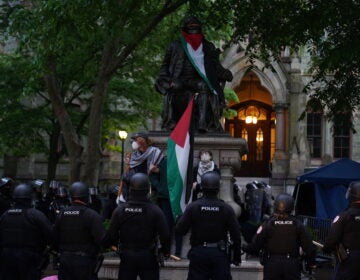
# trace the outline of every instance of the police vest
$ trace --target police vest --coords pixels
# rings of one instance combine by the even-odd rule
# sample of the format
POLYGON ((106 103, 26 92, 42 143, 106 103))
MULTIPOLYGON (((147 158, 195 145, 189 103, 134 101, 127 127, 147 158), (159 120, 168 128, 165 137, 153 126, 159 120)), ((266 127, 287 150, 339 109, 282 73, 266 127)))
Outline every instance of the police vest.
POLYGON ((360 209, 353 208, 349 208, 345 213, 345 215, 344 219, 345 219, 342 237, 342 242, 344 246, 348 249, 358 251, 360 251, 360 242, 359 238, 360 232, 360 209))
POLYGON ((292 256, 299 256, 300 236, 300 222, 292 217, 288 216, 290 217, 283 219, 271 218, 266 224, 266 229, 268 233, 266 248, 269 253, 275 255, 284 255, 289 254, 292 256))
POLYGON ((121 218, 118 223, 121 225, 119 234, 121 246, 128 249, 150 249, 154 248, 155 244, 155 226, 151 209, 151 202, 131 201, 125 204, 122 210, 121 218))
POLYGON ((89 230, 89 221, 85 220, 84 217, 85 212, 90 210, 84 207, 71 207, 67 209, 62 211, 60 218, 59 247, 61 252, 81 252, 85 254, 92 255, 96 254, 97 250, 96 246, 89 230))
POLYGON ((27 249, 38 252, 42 251, 45 245, 43 242, 43 236, 40 228, 33 224, 29 217, 29 209, 15 208, 9 210, 4 214, 3 219, 1 233, 2 247, 6 248, 27 249))

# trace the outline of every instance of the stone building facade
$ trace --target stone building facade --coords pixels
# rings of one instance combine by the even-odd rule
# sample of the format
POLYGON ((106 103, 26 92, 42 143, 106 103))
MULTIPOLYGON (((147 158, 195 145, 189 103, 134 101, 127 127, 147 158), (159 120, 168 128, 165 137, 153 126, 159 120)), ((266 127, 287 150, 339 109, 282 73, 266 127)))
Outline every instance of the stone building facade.
MULTIPOLYGON (((237 117, 225 121, 225 128, 233 136, 247 139, 250 153, 242 157, 242 171, 235 175, 247 177, 271 177, 273 181, 294 178, 309 168, 319 166, 340 158, 346 157, 356 161, 360 161, 359 135, 344 129, 333 133, 334 124, 327 121, 321 113, 306 113, 305 119, 299 121, 300 116, 304 110, 308 96, 302 91, 311 79, 311 74, 308 69, 310 58, 304 48, 296 53, 292 53, 287 49, 280 54, 280 61, 273 61, 268 65, 258 59, 250 62, 243 48, 239 45, 234 45, 224 52, 223 66, 233 71, 234 80, 226 86, 233 88, 239 98, 238 102, 229 105, 238 112, 237 117)), ((355 129, 358 130, 360 124, 355 117, 355 129)))

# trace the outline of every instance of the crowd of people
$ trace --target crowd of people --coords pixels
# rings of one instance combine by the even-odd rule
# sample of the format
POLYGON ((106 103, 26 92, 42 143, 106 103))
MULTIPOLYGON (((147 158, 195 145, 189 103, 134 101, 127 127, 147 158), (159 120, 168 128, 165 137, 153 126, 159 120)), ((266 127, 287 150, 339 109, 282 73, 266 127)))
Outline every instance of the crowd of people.
MULTIPOLYGON (((188 279, 231 279, 231 264, 240 265, 242 252, 261 256, 261 262, 264 266, 264 279, 301 279, 300 263, 305 260, 308 272, 316 267, 315 259, 317 250, 307 229, 292 213, 294 202, 292 196, 282 193, 275 198, 273 205, 269 205, 270 195, 266 190, 269 186, 262 182, 247 183, 244 199, 237 195, 240 188, 234 183, 234 198, 243 208, 243 216, 236 217, 234 210, 218 197, 221 181, 221 172, 213 160, 211 151, 200 150, 198 164, 194 167, 193 184, 193 199, 181 216, 173 218, 167 183, 166 157, 159 148, 153 146, 146 132, 132 135, 133 151, 129 156, 129 161, 121 180, 121 188, 116 185, 109 187, 107 201, 100 200, 96 188, 77 181, 68 186, 52 180, 44 193, 45 181, 39 180, 17 184, 11 179, 3 176, 0 181, 0 280, 39 280, 43 269, 48 265, 49 252, 53 253, 59 280, 97 279, 97 273, 102 261, 102 251, 114 249, 120 256, 119 279, 160 279, 160 268, 163 259, 172 256, 171 249, 174 241, 175 256, 182 257, 182 239, 190 231, 190 250, 185 257, 189 259, 188 279), (245 225, 249 221, 257 226, 249 234, 245 225)), ((343 257, 334 271, 335 279, 359 279, 360 244, 358 238, 360 231, 360 182, 354 182, 348 187, 349 208, 335 218, 323 249, 327 253, 338 250, 340 244, 343 248, 343 257)))

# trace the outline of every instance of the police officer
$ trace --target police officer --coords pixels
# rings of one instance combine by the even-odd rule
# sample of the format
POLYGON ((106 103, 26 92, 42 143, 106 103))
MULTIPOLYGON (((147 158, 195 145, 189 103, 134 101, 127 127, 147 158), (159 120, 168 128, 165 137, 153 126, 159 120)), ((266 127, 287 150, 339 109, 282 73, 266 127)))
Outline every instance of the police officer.
POLYGON ((160 255, 158 251, 158 238, 161 246, 161 252, 165 255, 169 255, 170 247, 170 234, 164 214, 158 206, 154 204, 148 199, 149 187, 149 180, 147 175, 143 173, 135 173, 130 180, 130 191, 128 201, 119 205, 112 217, 108 234, 112 244, 119 244, 120 256, 121 261, 120 263, 118 279, 137 279, 137 275, 143 280, 149 279, 154 280, 159 279, 159 263, 156 255, 160 255))
POLYGON ((45 195, 43 192, 45 187, 45 181, 40 179, 36 179, 36 180, 31 181, 30 185, 32 186, 34 195, 33 201, 35 208, 39 210, 44 213, 48 218, 49 216, 49 206, 51 202, 45 195))
POLYGON ((350 184, 349 191, 350 207, 335 217, 324 245, 323 251, 326 253, 333 251, 342 243, 345 253, 341 262, 337 263, 334 280, 346 279, 347 280, 355 280, 360 279, 360 212, 360 181, 355 181, 350 184))
POLYGON ((68 208, 61 211, 55 223, 54 230, 56 246, 60 254, 59 279, 64 280, 88 280, 94 277, 94 271, 97 264, 97 257, 101 246, 105 236, 105 230, 103 226, 101 216, 87 205, 89 201, 89 188, 82 182, 75 182, 70 187, 70 195, 72 200, 72 204, 68 208))
POLYGON ((46 246, 50 244, 52 235, 50 222, 42 212, 32 207, 32 202, 33 192, 31 186, 24 184, 20 184, 14 189, 13 196, 15 203, 13 207, 4 213, 0 219, 0 250, 1 254, 0 261, 0 278, 3 280, 39 280, 41 276, 40 265, 42 254, 46 246))
POLYGON ((11 178, 7 177, 4 177, 0 179, 0 216, 5 212, 11 207, 12 201, 11 194, 13 181, 11 178))
POLYGON ((295 217, 290 215, 294 205, 294 200, 289 194, 283 193, 277 196, 274 203, 274 209, 275 213, 259 227, 251 244, 243 248, 245 252, 256 253, 262 250, 263 252, 264 280, 300 280, 301 276, 301 264, 299 252, 301 247, 305 254, 304 257, 307 263, 307 269, 314 268, 315 264, 316 248, 312 243, 311 239, 305 228, 299 220, 295 217))
POLYGON ((188 280, 210 279, 215 280, 227 280, 231 279, 230 265, 232 261, 235 265, 239 265, 241 261, 241 256, 240 252, 241 246, 240 227, 237 221, 236 216, 232 208, 223 201, 217 198, 220 185, 220 177, 218 173, 213 170, 202 175, 201 182, 204 196, 188 205, 184 213, 176 224, 176 232, 185 235, 191 227, 191 235, 190 239, 191 249, 188 255, 190 261, 188 277, 188 280), (227 246, 228 232, 234 244, 234 259, 230 260, 227 254, 227 246))
POLYGON ((69 207, 71 203, 70 204, 70 200, 67 187, 63 186, 59 186, 55 191, 55 196, 54 198, 50 204, 49 209, 49 218, 52 223, 55 223, 56 218, 60 213, 63 210, 69 207))
POLYGON ((102 213, 102 208, 103 208, 101 199, 99 197, 98 192, 98 188, 94 186, 90 186, 92 187, 89 187, 90 196, 90 200, 89 207, 91 208, 101 215, 102 213))
POLYGON ((116 209, 117 205, 117 204, 116 200, 118 195, 119 190, 119 186, 115 185, 113 185, 108 188, 108 193, 107 197, 104 201, 104 205, 103 209, 102 216, 104 220, 109 219, 110 221, 113 211, 116 209))

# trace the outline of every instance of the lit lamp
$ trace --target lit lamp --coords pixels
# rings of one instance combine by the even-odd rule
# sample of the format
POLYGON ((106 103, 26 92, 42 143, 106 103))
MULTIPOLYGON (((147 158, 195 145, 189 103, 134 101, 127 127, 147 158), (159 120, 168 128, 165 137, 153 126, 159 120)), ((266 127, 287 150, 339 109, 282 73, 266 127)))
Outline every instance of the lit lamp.
POLYGON ((245 111, 245 123, 250 124, 256 124, 258 120, 260 113, 258 108, 252 105, 251 105, 247 107, 245 111))
POLYGON ((126 131, 122 130, 119 131, 119 136, 122 144, 121 159, 121 176, 123 175, 124 169, 124 144, 125 140, 127 137, 128 133, 126 131))

